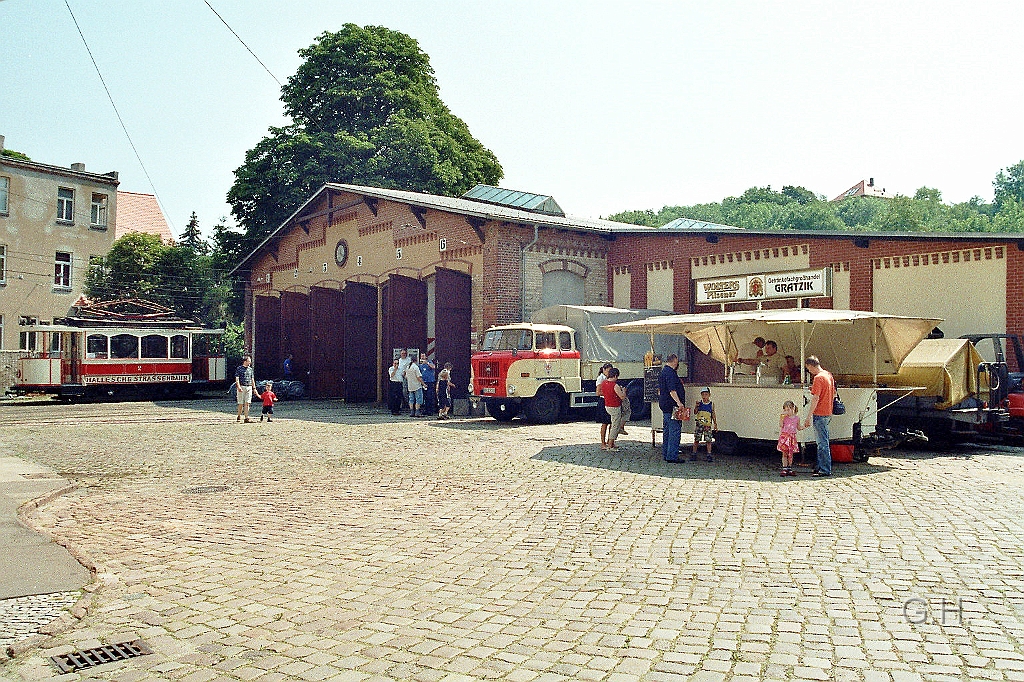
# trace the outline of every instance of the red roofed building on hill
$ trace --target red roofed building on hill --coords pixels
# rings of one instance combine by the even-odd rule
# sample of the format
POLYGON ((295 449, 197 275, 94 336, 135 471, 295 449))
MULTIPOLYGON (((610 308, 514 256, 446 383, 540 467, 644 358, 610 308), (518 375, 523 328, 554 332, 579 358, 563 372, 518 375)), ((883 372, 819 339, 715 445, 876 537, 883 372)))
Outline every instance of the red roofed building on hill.
POLYGON ((155 195, 123 191, 117 191, 117 198, 118 213, 115 228, 115 240, 131 232, 139 232, 156 235, 166 244, 173 242, 173 236, 166 221, 155 195))
POLYGON ((882 198, 890 198, 891 195, 886 194, 885 188, 879 189, 874 182, 874 178, 870 178, 866 183, 864 179, 831 201, 838 202, 851 197, 864 196, 882 198))

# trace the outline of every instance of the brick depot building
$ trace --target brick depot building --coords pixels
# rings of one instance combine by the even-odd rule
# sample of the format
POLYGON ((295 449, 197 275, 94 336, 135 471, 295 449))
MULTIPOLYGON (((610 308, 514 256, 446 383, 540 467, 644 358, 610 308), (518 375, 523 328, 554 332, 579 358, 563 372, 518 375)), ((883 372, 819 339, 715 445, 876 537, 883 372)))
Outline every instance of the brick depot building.
MULTIPOLYGON (((566 216, 553 198, 478 185, 461 198, 340 184, 326 184, 235 269, 246 274, 246 337, 259 376, 278 376, 283 358, 291 352, 295 374, 307 377, 311 395, 372 402, 386 395, 386 371, 395 348, 419 348, 440 362, 452 361, 460 391, 468 384, 470 355, 487 327, 528 319, 534 310, 559 303, 673 310, 680 313, 753 308, 753 302, 702 305, 695 285, 703 281, 769 273, 828 271, 831 286, 828 297, 763 301, 765 307, 803 306, 863 310, 943 318, 942 333, 950 337, 970 332, 1024 332, 1024 304, 1020 303, 1024 272, 1024 238, 1008 235, 979 234, 957 235, 755 231, 683 219, 658 229, 566 216)), ((718 371, 695 357, 694 380, 714 379, 718 371)))

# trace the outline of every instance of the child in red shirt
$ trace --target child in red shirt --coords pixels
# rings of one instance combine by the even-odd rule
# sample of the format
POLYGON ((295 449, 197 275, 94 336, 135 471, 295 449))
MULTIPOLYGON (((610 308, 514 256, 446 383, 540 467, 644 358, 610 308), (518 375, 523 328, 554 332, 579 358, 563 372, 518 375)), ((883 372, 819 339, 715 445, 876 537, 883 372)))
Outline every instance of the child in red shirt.
POLYGON ((263 392, 260 396, 263 404, 260 420, 262 422, 265 415, 268 423, 272 421, 273 409, 273 403, 277 401, 277 396, 272 392, 273 382, 271 381, 267 381, 263 392))

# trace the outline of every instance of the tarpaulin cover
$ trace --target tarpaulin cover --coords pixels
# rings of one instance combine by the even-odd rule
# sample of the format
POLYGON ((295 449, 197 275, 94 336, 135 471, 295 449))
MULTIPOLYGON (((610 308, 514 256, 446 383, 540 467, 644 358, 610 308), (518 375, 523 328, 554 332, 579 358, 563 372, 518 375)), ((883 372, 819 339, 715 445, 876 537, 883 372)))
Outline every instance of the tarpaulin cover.
MULTIPOLYGON (((536 311, 531 317, 531 322, 538 324, 558 324, 572 327, 576 332, 576 342, 583 361, 598 362, 642 362, 646 353, 651 350, 650 338, 605 330, 605 325, 641 320, 655 316, 670 314, 659 310, 633 310, 599 306, 585 306, 555 305, 536 311)), ((654 351, 663 358, 673 352, 685 361, 685 342, 683 337, 672 335, 655 335, 654 351)))
POLYGON ((903 317, 865 311, 818 309, 782 309, 665 316, 609 325, 609 331, 684 335, 702 352, 727 365, 737 360, 738 350, 759 336, 776 342, 782 355, 793 355, 799 361, 802 331, 806 356, 816 355, 825 368, 836 374, 875 374, 873 339, 877 339, 877 367, 879 373, 896 373, 909 352, 942 320, 935 319, 903 317))
MULTIPOLYGON (((911 395, 922 397, 935 397, 939 400, 935 405, 935 409, 946 409, 961 402, 967 398, 976 395, 979 390, 977 368, 983 360, 974 346, 967 339, 924 339, 906 356, 897 374, 878 375, 878 384, 889 387, 918 387, 911 395)), ((856 378, 869 381, 871 376, 856 378)))

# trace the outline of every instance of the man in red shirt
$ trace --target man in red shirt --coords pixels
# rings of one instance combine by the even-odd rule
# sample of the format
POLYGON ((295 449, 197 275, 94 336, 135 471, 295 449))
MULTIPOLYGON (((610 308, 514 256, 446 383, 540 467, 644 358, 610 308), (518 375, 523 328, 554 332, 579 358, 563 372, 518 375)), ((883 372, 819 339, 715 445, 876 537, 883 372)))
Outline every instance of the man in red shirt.
POLYGON ((832 461, 829 440, 829 425, 832 414, 833 401, 835 394, 835 382, 832 374, 822 367, 818 358, 812 355, 805 360, 805 367, 813 377, 808 415, 804 423, 804 427, 810 427, 813 423, 817 445, 817 469, 813 475, 817 477, 831 476, 832 470, 832 461))

